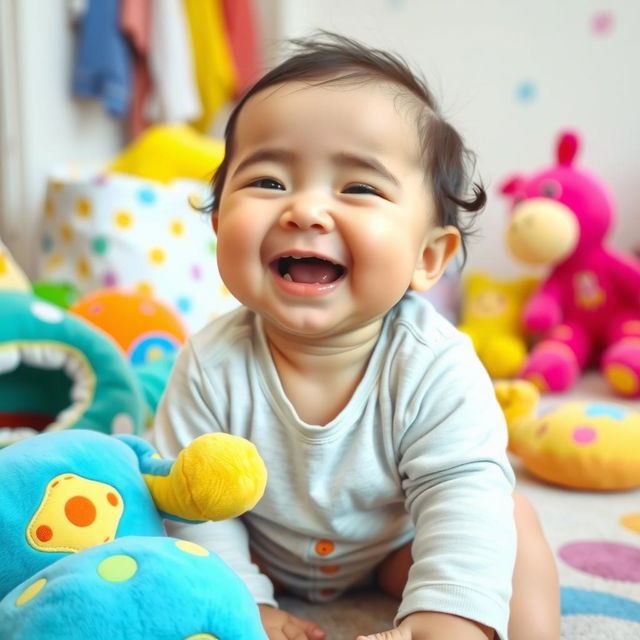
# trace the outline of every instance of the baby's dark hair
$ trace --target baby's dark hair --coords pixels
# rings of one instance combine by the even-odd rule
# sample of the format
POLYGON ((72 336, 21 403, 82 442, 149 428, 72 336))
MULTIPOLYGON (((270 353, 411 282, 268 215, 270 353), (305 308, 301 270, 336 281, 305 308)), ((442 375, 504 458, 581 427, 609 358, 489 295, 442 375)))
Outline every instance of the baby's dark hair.
POLYGON ((230 114, 225 131, 225 157, 212 178, 213 196, 212 211, 217 210, 234 146, 234 136, 238 117, 246 102, 255 94, 271 86, 287 82, 308 81, 312 84, 347 82, 386 82, 406 90, 420 105, 417 118, 417 128, 426 181, 431 184, 436 210, 438 224, 455 226, 461 233, 463 254, 466 259, 466 238, 471 232, 473 216, 463 221, 460 216, 460 208, 472 215, 478 212, 485 206, 486 194, 481 184, 473 182, 471 198, 467 196, 475 156, 465 147, 459 134, 440 114, 436 103, 425 81, 420 74, 414 73, 404 59, 393 53, 367 47, 363 44, 341 35, 320 31, 314 36, 289 41, 294 50, 291 56, 263 76, 246 92, 230 114))

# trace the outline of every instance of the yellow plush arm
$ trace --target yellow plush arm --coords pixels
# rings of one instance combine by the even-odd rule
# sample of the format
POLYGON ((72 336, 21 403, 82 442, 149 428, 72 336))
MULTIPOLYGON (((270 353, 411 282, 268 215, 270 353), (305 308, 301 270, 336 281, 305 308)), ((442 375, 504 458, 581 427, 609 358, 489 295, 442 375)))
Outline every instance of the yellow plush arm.
POLYGON ((509 449, 515 452, 515 445, 517 441, 517 431, 519 426, 524 424, 535 417, 539 399, 539 393, 535 385, 526 380, 516 380, 512 381, 498 381, 493 384, 497 399, 504 413, 509 433, 509 449))
POLYGON ((266 487, 267 475, 266 468, 255 446, 246 439, 222 433, 199 436, 178 455, 168 476, 142 474, 158 509, 162 512, 190 520, 220 520, 235 517, 254 507, 262 496, 266 487))

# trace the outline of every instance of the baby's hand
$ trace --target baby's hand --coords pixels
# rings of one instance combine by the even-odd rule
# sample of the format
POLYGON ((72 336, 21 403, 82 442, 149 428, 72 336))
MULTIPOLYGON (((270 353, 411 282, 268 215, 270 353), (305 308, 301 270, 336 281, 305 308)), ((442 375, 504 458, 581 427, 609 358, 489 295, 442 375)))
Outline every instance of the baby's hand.
POLYGON ((489 628, 466 619, 451 615, 432 612, 417 612, 404 618, 397 628, 366 636, 360 635, 355 640, 440 640, 444 638, 455 638, 459 640, 485 640, 494 638, 493 630, 489 628))
POLYGON ((263 626, 268 636, 269 640, 322 640, 325 636, 325 632, 322 628, 311 621, 298 618, 286 612, 267 605, 259 605, 260 614, 263 626))

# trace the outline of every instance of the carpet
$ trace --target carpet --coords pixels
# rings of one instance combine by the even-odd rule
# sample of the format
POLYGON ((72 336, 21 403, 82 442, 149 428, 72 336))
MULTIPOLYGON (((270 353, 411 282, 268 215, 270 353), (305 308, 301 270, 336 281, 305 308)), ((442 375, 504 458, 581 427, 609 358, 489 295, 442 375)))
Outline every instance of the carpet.
MULTIPOLYGON (((562 640, 640 640, 640 489, 622 492, 593 492, 569 490, 544 483, 527 472, 514 457, 513 464, 518 480, 518 487, 533 503, 556 557, 561 586, 562 640)), ((355 593, 329 604, 315 605, 288 597, 281 598, 281 607, 295 614, 315 621, 327 630, 327 640, 354 640, 357 634, 373 633, 390 628, 397 604, 395 600, 374 592, 355 593)), ((578 389, 566 397, 548 397, 542 405, 573 399, 614 401, 598 376, 586 376, 578 389)), ((638 403, 622 403, 639 410, 638 403)))

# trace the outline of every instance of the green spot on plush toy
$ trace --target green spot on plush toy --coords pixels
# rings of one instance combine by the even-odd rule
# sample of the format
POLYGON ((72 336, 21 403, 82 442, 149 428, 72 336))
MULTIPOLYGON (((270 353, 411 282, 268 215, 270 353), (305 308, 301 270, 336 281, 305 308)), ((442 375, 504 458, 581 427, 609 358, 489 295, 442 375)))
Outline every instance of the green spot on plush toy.
POLYGON ((149 444, 136 436, 110 436, 92 431, 72 430, 42 434, 0 450, 0 480, 7 489, 0 499, 0 628, 3 640, 117 640, 144 638, 159 640, 187 640, 191 638, 222 640, 265 640, 257 607, 244 584, 215 554, 194 543, 166 537, 161 517, 193 521, 233 518, 256 505, 266 485, 266 469, 254 446, 244 439, 226 434, 208 434, 194 440, 175 460, 160 459, 149 444))

